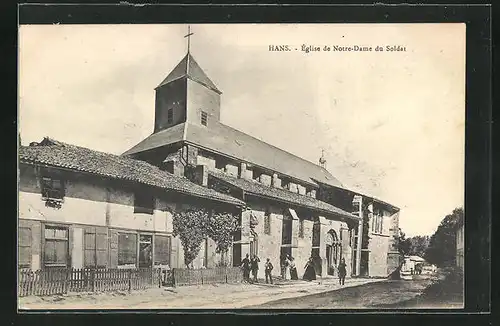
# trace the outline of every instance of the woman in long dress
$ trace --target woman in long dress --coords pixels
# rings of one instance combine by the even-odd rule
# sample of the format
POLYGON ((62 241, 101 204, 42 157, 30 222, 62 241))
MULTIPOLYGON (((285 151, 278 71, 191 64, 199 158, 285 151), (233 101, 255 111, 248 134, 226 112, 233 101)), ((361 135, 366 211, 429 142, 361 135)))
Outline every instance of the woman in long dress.
POLYGON ((287 255, 284 262, 284 280, 290 280, 290 260, 288 255, 287 255))
POLYGON ((298 276, 296 267, 294 258, 292 257, 290 257, 290 272, 291 280, 298 280, 298 276))
POLYGON ((313 259, 311 256, 305 266, 305 271, 303 277, 303 279, 309 281, 316 280, 316 273, 314 265, 313 259))

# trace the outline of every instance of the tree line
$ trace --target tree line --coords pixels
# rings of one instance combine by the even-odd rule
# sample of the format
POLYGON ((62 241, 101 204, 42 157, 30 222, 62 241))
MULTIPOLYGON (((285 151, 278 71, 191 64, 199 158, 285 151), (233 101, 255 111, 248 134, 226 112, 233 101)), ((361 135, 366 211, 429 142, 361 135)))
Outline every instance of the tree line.
POLYGON ((399 250, 402 255, 414 255, 422 257, 430 263, 441 267, 455 265, 456 251, 456 230, 457 224, 463 222, 464 216, 464 211, 462 207, 452 210, 454 211, 444 217, 434 234, 430 236, 416 236, 407 238, 404 232, 400 228, 399 241, 399 250))

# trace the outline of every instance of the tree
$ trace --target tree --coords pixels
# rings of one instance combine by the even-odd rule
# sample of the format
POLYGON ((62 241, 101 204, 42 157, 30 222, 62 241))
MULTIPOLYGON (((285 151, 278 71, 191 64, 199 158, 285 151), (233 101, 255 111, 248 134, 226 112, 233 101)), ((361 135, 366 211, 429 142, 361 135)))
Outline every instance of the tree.
POLYGON ((463 218, 464 214, 463 208, 456 208, 442 220, 435 233, 431 236, 427 250, 426 249, 424 258, 431 263, 441 266, 449 266, 455 263, 456 249, 455 226, 463 218))
POLYGON ((209 215, 207 211, 203 209, 191 209, 173 213, 173 236, 179 236, 184 252, 184 262, 187 268, 190 268, 191 264, 200 251, 201 245, 207 234, 207 226, 209 222, 209 215))
POLYGON ((411 243, 410 239, 406 238, 406 236, 404 232, 403 232, 400 227, 399 231, 398 242, 398 249, 399 253, 403 256, 406 256, 410 254, 411 252, 412 243, 411 243))
POLYGON ((409 239, 409 240, 411 244, 410 251, 410 255, 415 255, 420 257, 424 257, 426 251, 429 244, 430 238, 429 236, 415 236, 410 238, 409 239))

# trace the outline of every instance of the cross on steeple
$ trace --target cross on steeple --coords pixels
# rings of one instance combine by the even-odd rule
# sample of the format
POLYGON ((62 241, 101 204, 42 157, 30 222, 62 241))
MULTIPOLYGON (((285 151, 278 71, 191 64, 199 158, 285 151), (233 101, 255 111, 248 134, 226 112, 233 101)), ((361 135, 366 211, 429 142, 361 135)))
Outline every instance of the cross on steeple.
POLYGON ((188 34, 183 37, 187 38, 188 43, 187 44, 187 52, 190 53, 190 37, 195 33, 191 33, 190 25, 188 25, 188 34))
POLYGON ((320 166, 323 166, 321 167, 326 168, 326 160, 324 156, 324 149, 322 149, 322 154, 319 160, 320 166))

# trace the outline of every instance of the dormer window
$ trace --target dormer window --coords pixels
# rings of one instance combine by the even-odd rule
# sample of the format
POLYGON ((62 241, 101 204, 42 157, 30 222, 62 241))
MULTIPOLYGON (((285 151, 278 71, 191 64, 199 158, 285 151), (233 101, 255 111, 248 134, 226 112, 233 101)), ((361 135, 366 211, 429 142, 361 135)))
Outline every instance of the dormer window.
POLYGON ((207 121, 208 117, 207 112, 203 111, 201 111, 201 124, 205 126, 207 126, 207 121))
POLYGON ((151 194, 146 191, 137 191, 134 195, 134 213, 139 213, 148 214, 152 215, 154 210, 154 198, 151 194))
POLYGON ((64 197, 64 184, 62 180, 49 177, 42 177, 41 184, 42 198, 46 200, 58 201, 62 201, 64 197))
POLYGON ((173 122, 173 109, 171 108, 172 109, 168 109, 167 114, 167 122, 168 124, 172 124, 173 122))

